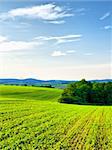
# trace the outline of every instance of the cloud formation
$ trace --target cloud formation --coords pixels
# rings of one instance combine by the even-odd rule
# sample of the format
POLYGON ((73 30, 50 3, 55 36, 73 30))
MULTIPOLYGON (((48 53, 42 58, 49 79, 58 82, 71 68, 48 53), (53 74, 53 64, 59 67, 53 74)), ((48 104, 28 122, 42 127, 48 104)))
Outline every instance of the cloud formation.
POLYGON ((8 38, 4 36, 0 36, 0 52, 16 51, 19 50, 28 50, 36 47, 41 44, 43 44, 41 42, 31 41, 30 42, 26 41, 12 41, 8 39, 8 38))
POLYGON ((17 17, 22 17, 32 19, 39 19, 47 21, 53 21, 60 20, 59 21, 53 23, 61 23, 64 21, 58 19, 61 19, 67 17, 73 16, 74 14, 67 12, 70 11, 66 9, 65 11, 65 8, 58 6, 52 3, 48 3, 50 4, 39 5, 31 7, 21 8, 19 8, 13 9, 5 13, 0 14, 0 19, 5 20, 11 18, 13 19, 17 17))
POLYGON ((57 36, 50 36, 46 37, 48 36, 43 36, 35 37, 35 40, 50 41, 54 41, 58 44, 63 43, 76 41, 80 41, 82 36, 81 34, 72 34, 74 35, 69 34, 71 35, 57 36))
POLYGON ((61 56, 65 56, 66 54, 66 53, 59 51, 54 51, 51 55, 51 56, 56 57, 61 56))
POLYGON ((47 23, 56 24, 64 24, 66 22, 63 20, 57 20, 55 21, 50 21, 47 23))
POLYGON ((111 25, 108 25, 104 26, 104 28, 105 30, 112 29, 112 26, 111 25))
POLYGON ((74 50, 69 50, 65 53, 67 53, 71 54, 77 52, 74 50))
POLYGON ((103 20, 110 16, 111 14, 112 13, 109 12, 105 13, 102 17, 101 15, 100 20, 103 20))
MULTIPOLYGON (((27 50, 32 49, 40 45, 45 44, 45 41, 54 41, 54 42, 59 44, 60 43, 70 42, 80 40, 80 37, 81 39, 82 35, 73 35, 57 36, 40 36, 35 38, 30 41, 20 41, 22 40, 18 41, 12 40, 9 39, 5 36, 0 35, 0 52, 10 51, 23 50, 27 50)), ((66 55, 66 53, 73 53, 76 51, 71 50, 69 51, 68 51, 64 54, 65 53, 60 53, 59 50, 57 54, 57 50, 54 54, 54 55, 58 54, 56 55, 66 55)))
POLYGON ((0 43, 1 43, 7 40, 7 37, 0 35, 0 43))
POLYGON ((76 13, 74 14, 80 16, 81 15, 85 15, 86 11, 88 11, 84 8, 79 8, 74 11, 76 13))
POLYGON ((76 52, 75 50, 67 50, 66 52, 58 51, 59 50, 55 51, 57 50, 53 51, 53 54, 52 52, 51 56, 56 57, 61 56, 65 56, 69 54, 72 54, 76 52))

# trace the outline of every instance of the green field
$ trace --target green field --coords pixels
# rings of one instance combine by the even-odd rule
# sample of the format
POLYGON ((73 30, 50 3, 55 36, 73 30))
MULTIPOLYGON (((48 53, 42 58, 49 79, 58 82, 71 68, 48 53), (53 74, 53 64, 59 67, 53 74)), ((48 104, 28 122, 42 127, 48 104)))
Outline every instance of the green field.
POLYGON ((15 86, 0 86, 0 150, 43 150, 86 150, 112 150, 112 106, 89 106, 65 104, 61 104, 57 102, 63 90, 58 89, 42 88, 33 87, 15 86))

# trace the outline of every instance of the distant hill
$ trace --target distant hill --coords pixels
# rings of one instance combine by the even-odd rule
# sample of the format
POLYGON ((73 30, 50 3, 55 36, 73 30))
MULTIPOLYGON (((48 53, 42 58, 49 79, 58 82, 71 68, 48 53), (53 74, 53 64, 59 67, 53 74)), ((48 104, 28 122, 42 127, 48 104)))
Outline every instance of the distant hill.
POLYGON ((58 86, 63 88, 63 85, 65 85, 69 83, 73 82, 75 81, 71 81, 59 80, 40 80, 31 78, 23 79, 12 79, 8 78, 10 79, 0 79, 0 84, 11 85, 28 85, 41 86, 52 85, 54 87, 58 87, 58 86))
POLYGON ((102 79, 100 80, 89 80, 92 82, 112 82, 112 79, 102 79))
MULTIPOLYGON (((0 79, 0 84, 11 85, 32 85, 37 86, 52 85, 53 87, 57 87, 64 88, 68 83, 75 82, 77 81, 75 80, 71 81, 63 80, 40 80, 31 78, 23 79, 17 79, 11 78, 13 79, 9 78, 6 78, 8 79, 0 79)), ((103 79, 101 80, 89 80, 92 82, 112 82, 112 79, 103 79)))

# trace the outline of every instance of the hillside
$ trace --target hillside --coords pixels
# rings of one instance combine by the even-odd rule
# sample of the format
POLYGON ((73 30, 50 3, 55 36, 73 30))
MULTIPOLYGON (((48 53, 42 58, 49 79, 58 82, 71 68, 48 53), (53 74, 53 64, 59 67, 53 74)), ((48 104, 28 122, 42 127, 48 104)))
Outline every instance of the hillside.
POLYGON ((32 150, 36 149, 41 150, 62 150, 60 149, 67 150, 72 150, 76 149, 83 150, 81 149, 94 150, 99 150, 97 149, 106 150, 112 150, 112 125, 111 127, 112 121, 112 106, 85 106, 66 104, 61 104, 56 101, 60 96, 62 90, 57 89, 41 88, 34 87, 14 86, 0 86, 0 131, 1 129, 0 136, 0 149, 4 150, 9 149, 13 149, 32 150))
POLYGON ((31 100, 44 100, 53 101, 57 101, 57 100, 60 96, 62 92, 62 90, 60 89, 45 88, 41 87, 33 87, 17 86, 0 86, 0 90, 1 98, 5 99, 6 98, 20 99, 31 100))
MULTIPOLYGON (((65 80, 42 80, 30 78, 24 79, 12 79, 14 78, 10 79, 11 78, 7 79, 0 79, 0 84, 13 85, 26 85, 24 84, 29 85, 39 86, 46 85, 50 85, 54 87, 57 87, 62 88, 66 87, 67 84, 74 82, 76 82, 76 80, 69 81, 65 80)), ((108 82, 112 81, 111 79, 104 79, 100 80, 89 80, 92 82, 108 82)))
POLYGON ((23 79, 12 79, 14 78, 10 79, 11 78, 7 79, 0 79, 0 84, 6 84, 11 85, 9 84, 16 85, 25 85, 23 84, 31 85, 35 85, 39 86, 44 85, 49 85, 49 84, 53 86, 55 86, 61 84, 67 84, 71 82, 74 82, 72 81, 58 80, 40 80, 31 78, 23 79))

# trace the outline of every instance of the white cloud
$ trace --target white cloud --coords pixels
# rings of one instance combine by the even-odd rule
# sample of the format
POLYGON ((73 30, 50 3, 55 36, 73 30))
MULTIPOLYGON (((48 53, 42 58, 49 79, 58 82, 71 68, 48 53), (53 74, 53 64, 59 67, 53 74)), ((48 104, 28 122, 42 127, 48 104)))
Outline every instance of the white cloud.
POLYGON ((63 20, 59 20, 57 21, 50 21, 47 23, 56 24, 64 24, 66 22, 63 20))
POLYGON ((106 26, 104 26, 104 28, 105 30, 112 29, 112 26, 108 25, 106 26))
MULTIPOLYGON (((71 42, 72 41, 80 40, 80 39, 82 35, 67 35, 65 36, 48 36, 50 37, 43 36, 37 37, 30 41, 17 41, 11 40, 4 36, 0 36, 0 52, 10 51, 23 50, 27 50, 37 47, 37 46, 42 44, 46 41, 52 40, 57 43, 71 42)), ((60 55, 62 55, 67 54, 65 53, 59 53, 59 50, 58 53, 60 55)), ((68 51, 67 53, 73 53, 73 51, 68 51)))
POLYGON ((35 37, 34 41, 35 40, 39 40, 48 41, 52 40, 56 42, 57 44, 69 42, 77 41, 81 40, 82 35, 80 34, 75 34, 71 35, 59 36, 51 36, 47 37, 45 36, 35 37))
POLYGON ((71 53, 69 54, 74 53, 77 51, 73 50, 69 50, 67 51, 65 52, 67 53, 71 53))
POLYGON ((70 54, 72 54, 76 52, 75 50, 68 50, 65 52, 59 51, 55 51, 50 55, 53 56, 64 56, 70 54))
POLYGON ((14 41, 8 40, 8 38, 1 36, 0 37, 0 52, 16 51, 19 50, 28 50, 38 46, 38 45, 42 44, 42 43, 34 41, 29 41, 31 42, 25 41, 14 41))
POLYGON ((23 17, 33 19, 40 19, 48 21, 54 21, 58 19, 63 19, 61 18, 73 16, 73 14, 68 12, 68 10, 65 10, 65 8, 58 6, 52 3, 50 5, 50 3, 48 4, 40 5, 36 6, 23 8, 19 8, 13 9, 5 13, 2 13, 0 16, 1 19, 4 20, 11 18, 14 19, 16 17, 23 17))
POLYGON ((7 37, 3 36, 0 35, 0 43, 6 41, 7 39, 7 37))
POLYGON ((70 38, 66 39, 59 39, 57 42, 57 44, 65 43, 70 42, 76 41, 80 41, 80 39, 78 38, 73 38, 69 39, 70 38))
POLYGON ((105 13, 101 18, 100 16, 100 20, 103 20, 110 16, 111 14, 112 13, 109 12, 105 13))
POLYGON ((54 51, 51 55, 51 56, 56 57, 61 56, 65 56, 66 54, 66 53, 59 51, 54 51))
POLYGON ((78 8, 80 9, 76 9, 75 12, 83 12, 87 9, 83 8, 78 8))
POLYGON ((80 8, 75 10, 75 15, 85 15, 86 9, 84 8, 80 8))

